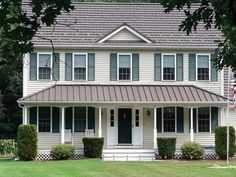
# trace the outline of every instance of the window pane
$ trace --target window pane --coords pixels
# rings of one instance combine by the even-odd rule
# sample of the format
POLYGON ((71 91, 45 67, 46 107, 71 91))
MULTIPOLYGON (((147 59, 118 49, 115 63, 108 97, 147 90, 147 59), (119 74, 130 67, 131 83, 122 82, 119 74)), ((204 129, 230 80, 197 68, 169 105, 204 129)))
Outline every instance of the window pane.
POLYGON ((163 58, 163 80, 174 80, 175 78, 175 57, 172 55, 164 55, 163 58))
POLYGON ((130 67, 130 56, 128 55, 119 55, 119 67, 124 67, 125 68, 130 67))
POLYGON ((130 70, 131 60, 129 55, 119 55, 119 80, 129 80, 131 79, 130 70))
POLYGON ((174 68, 175 66, 175 59, 174 55, 164 55, 163 58, 163 67, 170 67, 174 68))
POLYGON ((165 107, 164 110, 164 132, 175 132, 175 108, 173 107, 165 107))
POLYGON ((74 131, 77 132, 84 132, 86 128, 86 107, 75 107, 74 110, 74 131))
POLYGON ((50 67, 51 65, 51 54, 39 54, 39 67, 50 67))
POLYGON ((205 55, 199 55, 198 58, 198 68, 209 68, 209 56, 205 55))
POLYGON ((39 73, 39 79, 44 80, 52 79, 51 78, 51 55, 49 54, 39 54, 39 69, 38 67, 39 73))
POLYGON ((74 55, 74 79, 77 80, 86 80, 86 55, 74 55))
POLYGON ((198 111, 198 132, 209 132, 210 130, 210 109, 208 108, 199 108, 198 111))
POLYGON ((39 132, 50 132, 50 107, 39 107, 39 132))
POLYGON ((86 55, 74 55, 74 67, 86 67, 86 55))
POLYGON ((209 56, 205 55, 199 55, 198 58, 198 69, 197 67, 198 75, 198 80, 209 80, 209 56))

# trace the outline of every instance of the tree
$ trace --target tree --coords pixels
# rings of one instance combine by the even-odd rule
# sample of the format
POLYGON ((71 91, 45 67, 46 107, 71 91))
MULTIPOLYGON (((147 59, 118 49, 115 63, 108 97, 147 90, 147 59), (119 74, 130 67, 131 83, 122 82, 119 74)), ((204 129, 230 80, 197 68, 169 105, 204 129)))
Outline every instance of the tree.
POLYGON ((0 119, 3 119, 4 114, 3 111, 4 107, 3 109, 2 99, 1 90, 0 91, 0 119))
MULTIPOLYGON (((48 26, 55 25, 56 21, 56 17, 60 15, 63 12, 68 12, 73 9, 73 7, 70 0, 33 0, 25 2, 22 2, 22 0, 0 0, 0 70, 0 89, 3 95, 2 99, 2 103, 3 107, 8 108, 2 111, 4 114, 3 118, 0 122, 0 138, 14 138, 16 133, 17 127, 21 122, 21 110, 17 104, 16 100, 22 96, 22 66, 23 68, 22 60, 23 54, 33 51, 33 44, 31 41, 33 37, 37 35, 37 31, 44 25, 48 26), (24 10, 26 6, 30 6, 33 12, 27 13, 24 10)), ((1 102, 0 105, 1 108, 1 102)))
POLYGON ((215 67, 220 70, 225 66, 231 68, 234 73, 236 78, 236 0, 200 0, 198 6, 195 10, 191 9, 192 4, 193 0, 163 0, 162 4, 165 9, 165 12, 168 13, 175 9, 181 10, 185 13, 186 17, 184 21, 183 20, 178 29, 186 32, 189 36, 193 29, 195 31, 200 23, 203 23, 206 30, 210 28, 217 28, 222 32, 224 36, 224 40, 218 41, 218 47, 215 51, 216 55, 214 62, 215 67))

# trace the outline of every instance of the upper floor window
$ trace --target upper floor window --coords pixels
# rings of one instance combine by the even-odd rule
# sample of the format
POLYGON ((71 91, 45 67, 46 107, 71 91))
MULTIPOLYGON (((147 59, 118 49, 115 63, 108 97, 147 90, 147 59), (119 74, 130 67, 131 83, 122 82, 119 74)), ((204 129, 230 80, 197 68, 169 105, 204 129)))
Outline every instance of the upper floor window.
POLYGON ((132 58, 130 54, 119 54, 118 57, 118 80, 131 80, 131 66, 132 58))
POLYGON ((210 109, 209 107, 206 107, 202 108, 198 108, 198 132, 210 132, 210 109))
POLYGON ((210 78, 210 55, 197 55, 197 80, 209 80, 210 78))
POLYGON ((176 71, 175 67, 176 69, 175 65, 176 67, 175 60, 175 55, 167 54, 163 54, 163 70, 162 77, 163 75, 163 80, 173 80, 171 81, 175 80, 175 69, 176 71))
POLYGON ((52 55, 50 54, 39 54, 38 57, 38 79, 41 80, 51 80, 51 73, 52 59, 52 55))
POLYGON ((163 118, 164 132, 175 132, 175 122, 176 116, 175 109, 177 108, 173 107, 166 107, 162 109, 164 110, 163 113, 163 118))
POLYGON ((74 54, 74 59, 73 64, 74 68, 73 69, 74 73, 73 71, 74 80, 87 80, 87 54, 74 54))

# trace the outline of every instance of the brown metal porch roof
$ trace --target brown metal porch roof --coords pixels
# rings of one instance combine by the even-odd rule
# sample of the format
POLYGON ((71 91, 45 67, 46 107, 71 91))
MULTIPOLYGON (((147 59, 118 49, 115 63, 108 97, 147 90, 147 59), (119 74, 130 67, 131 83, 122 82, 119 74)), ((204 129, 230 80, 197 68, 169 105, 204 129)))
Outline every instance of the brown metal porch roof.
POLYGON ((226 103, 227 99, 225 97, 218 95, 214 93, 192 85, 93 85, 89 84, 77 85, 63 85, 57 84, 25 97, 18 100, 18 103, 45 103, 49 102, 62 103, 169 103, 173 102, 186 103, 226 103))

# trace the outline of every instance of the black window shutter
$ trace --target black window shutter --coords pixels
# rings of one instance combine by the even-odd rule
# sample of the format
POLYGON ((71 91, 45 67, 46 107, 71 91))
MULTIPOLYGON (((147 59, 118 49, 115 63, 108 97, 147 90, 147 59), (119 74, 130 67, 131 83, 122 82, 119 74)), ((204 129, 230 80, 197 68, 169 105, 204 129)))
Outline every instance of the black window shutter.
POLYGON ((157 122, 155 123, 157 123, 156 128, 157 126, 157 132, 160 132, 158 133, 162 132, 162 108, 157 108, 156 112, 157 110, 156 114, 157 118, 156 117, 157 122))
POLYGON ((55 133, 59 133, 60 118, 60 109, 56 107, 53 107, 52 110, 52 132, 55 133))
POLYGON ((212 107, 211 110, 211 132, 214 133, 215 131, 215 129, 218 125, 218 107, 212 107))
POLYGON ((29 123, 31 124, 35 124, 37 127, 37 107, 31 107, 30 110, 30 118, 29 123))
POLYGON ((70 108, 66 108, 65 111, 65 129, 71 129, 71 131, 73 131, 72 128, 72 119, 73 121, 72 115, 73 117, 72 111, 73 111, 72 107, 68 107, 70 108))
POLYGON ((88 129, 93 129, 95 132, 95 108, 93 107, 88 107, 88 129))
POLYGON ((182 107, 177 107, 177 132, 179 133, 183 133, 184 131, 184 108, 182 107))

